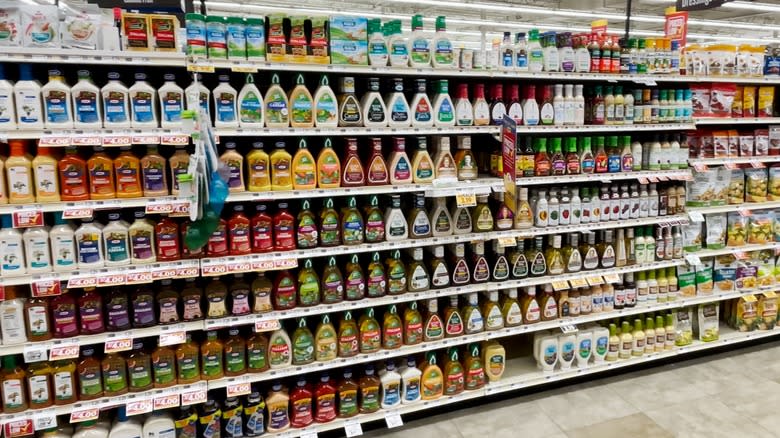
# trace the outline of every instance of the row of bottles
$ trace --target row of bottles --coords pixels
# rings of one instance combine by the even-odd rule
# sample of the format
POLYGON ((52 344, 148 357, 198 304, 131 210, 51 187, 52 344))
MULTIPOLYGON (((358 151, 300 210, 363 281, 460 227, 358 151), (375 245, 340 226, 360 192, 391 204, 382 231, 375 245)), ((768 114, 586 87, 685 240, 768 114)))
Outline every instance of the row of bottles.
POLYGON ((132 437, 163 438, 177 436, 177 426, 170 412, 159 410, 147 415, 137 415, 128 417, 126 408, 122 406, 110 415, 116 414, 112 422, 108 411, 102 411, 97 419, 77 423, 74 427, 66 423, 56 421, 49 427, 40 431, 37 436, 43 438, 123 438, 132 437))
MULTIPOLYGON (((647 170, 668 170, 687 169, 688 144, 685 135, 664 135, 650 137, 643 142, 636 138, 632 141, 631 136, 561 137, 546 138, 542 137, 526 138, 520 141, 516 150, 515 172, 517 178, 528 177, 629 172, 647 170)), ((501 176, 503 172, 502 152, 495 147, 489 157, 489 172, 495 176, 501 176)))

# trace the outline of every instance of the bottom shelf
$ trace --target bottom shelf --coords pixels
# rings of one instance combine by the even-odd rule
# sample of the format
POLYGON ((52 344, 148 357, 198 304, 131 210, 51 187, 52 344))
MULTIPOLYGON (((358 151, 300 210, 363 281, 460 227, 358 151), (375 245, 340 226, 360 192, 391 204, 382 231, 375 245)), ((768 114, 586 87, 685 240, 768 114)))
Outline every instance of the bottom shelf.
POLYGON ((780 335, 780 328, 766 331, 738 332, 721 324, 719 340, 709 342, 694 341, 691 345, 679 347, 666 351, 648 354, 624 360, 594 364, 584 368, 577 368, 574 364, 570 370, 560 370, 550 373, 544 373, 537 368, 532 358, 527 357, 509 360, 504 375, 500 381, 490 383, 482 389, 464 392, 460 394, 401 406, 397 408, 381 410, 371 414, 362 414, 349 419, 339 419, 329 423, 317 424, 301 429, 293 429, 265 436, 280 438, 316 436, 317 433, 343 428, 347 431, 347 436, 355 436, 348 431, 360 424, 386 419, 389 428, 402 425, 397 419, 400 415, 439 407, 468 400, 501 393, 599 373, 665 359, 677 356, 751 341, 780 335))

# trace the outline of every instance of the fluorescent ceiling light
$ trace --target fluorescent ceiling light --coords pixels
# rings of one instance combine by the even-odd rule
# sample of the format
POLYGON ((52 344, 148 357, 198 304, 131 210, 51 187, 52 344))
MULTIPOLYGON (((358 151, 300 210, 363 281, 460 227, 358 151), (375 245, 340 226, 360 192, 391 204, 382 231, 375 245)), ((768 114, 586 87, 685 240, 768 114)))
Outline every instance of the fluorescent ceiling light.
POLYGON ((725 3, 721 6, 722 8, 737 9, 750 10, 764 12, 780 12, 780 5, 764 3, 756 3, 741 1, 731 2, 725 3))

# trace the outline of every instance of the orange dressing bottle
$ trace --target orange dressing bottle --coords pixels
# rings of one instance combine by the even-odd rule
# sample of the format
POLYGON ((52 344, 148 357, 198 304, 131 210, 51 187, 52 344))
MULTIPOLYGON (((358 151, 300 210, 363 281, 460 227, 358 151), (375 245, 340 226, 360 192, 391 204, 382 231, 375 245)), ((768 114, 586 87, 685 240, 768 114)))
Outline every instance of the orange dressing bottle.
POLYGON ((89 199, 89 193, 87 175, 87 166, 86 161, 79 157, 75 147, 68 147, 64 157, 60 159, 58 166, 59 167, 61 194, 62 201, 81 201, 89 199))
POLYGON ((143 191, 141 183, 140 161, 132 152, 130 146, 121 146, 120 153, 114 160, 114 169, 116 176, 116 194, 118 198, 134 198, 143 196, 143 191))
POLYGON ((317 185, 317 179, 316 162, 313 156, 309 150, 305 139, 299 139, 299 147, 294 156, 292 162, 293 188, 297 190, 302 189, 315 189, 317 185))
POLYGON ((317 177, 319 188, 338 188, 341 184, 341 164, 338 156, 332 148, 332 143, 330 138, 326 138, 317 159, 317 177))
POLYGON ((114 179, 114 168, 112 159, 106 154, 103 147, 97 146, 93 148, 94 153, 87 161, 90 199, 98 200, 105 199, 112 199, 116 197, 116 189, 114 179))

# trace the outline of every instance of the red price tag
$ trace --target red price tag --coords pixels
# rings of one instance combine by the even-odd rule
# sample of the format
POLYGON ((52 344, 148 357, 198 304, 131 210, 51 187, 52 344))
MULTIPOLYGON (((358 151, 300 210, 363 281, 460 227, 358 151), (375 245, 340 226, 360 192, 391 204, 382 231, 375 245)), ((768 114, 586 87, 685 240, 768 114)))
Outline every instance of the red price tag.
POLYGON ((71 145, 76 146, 101 146, 102 142, 101 141, 101 137, 96 135, 75 135, 70 137, 71 145))
POLYGON ((46 279, 44 280, 33 281, 31 287, 32 296, 37 298, 38 297, 45 297, 56 296, 61 295, 61 282, 57 279, 46 279))
POLYGON ((298 267, 297 259, 283 259, 279 260, 274 260, 274 268, 282 270, 287 269, 294 268, 298 267))
POLYGON ((154 269, 152 272, 152 276, 153 280, 157 280, 173 278, 176 276, 176 268, 163 268, 161 269, 154 269))
POLYGON ((88 421, 98 419, 100 410, 98 408, 92 408, 76 411, 72 411, 70 417, 70 423, 76 423, 88 421))
POLYGON ((174 217, 189 217, 189 208, 190 204, 188 200, 183 202, 174 202, 172 205, 172 210, 169 214, 169 216, 174 217))
POLYGON ((201 276, 215 276, 222 275, 227 273, 227 268, 226 264, 209 262, 208 264, 203 264, 201 270, 201 276))
POLYGON ((132 138, 132 144, 142 144, 146 145, 151 144, 160 144, 160 136, 154 135, 133 135, 132 138))
POLYGON ((237 273, 252 272, 252 264, 249 262, 232 262, 227 265, 227 271, 230 273, 237 273))
POLYGON ((27 436, 32 436, 34 433, 34 424, 32 419, 25 419, 8 422, 4 426, 4 436, 8 438, 22 437, 27 436))
POLYGON ((142 270, 129 270, 126 274, 126 284, 130 285, 135 284, 152 283, 153 279, 152 273, 150 271, 142 270))
POLYGON ((207 391, 204 389, 199 389, 194 391, 183 392, 181 395, 181 405, 186 406, 194 404, 201 404, 206 402, 207 398, 207 391))
POLYGON ((131 416, 135 415, 144 414, 152 412, 154 403, 152 399, 143 399, 145 400, 131 401, 126 404, 126 412, 127 416, 131 416))
POLYGON ((742 251, 736 251, 733 253, 736 259, 742 260, 746 260, 748 259, 748 255, 746 252, 742 251))
POLYGON ((73 359, 79 357, 79 344, 72 344, 60 345, 56 345, 52 347, 49 351, 49 361, 52 361, 62 359, 73 359))
POLYGON ((199 273, 198 267, 185 267, 183 268, 176 268, 175 277, 178 278, 184 278, 197 277, 199 273))
POLYGON ((255 332, 275 331, 281 328, 281 324, 280 324, 279 320, 273 319, 275 320, 263 320, 255 322, 255 332))
POLYGON ((128 146, 132 145, 131 140, 133 139, 129 136, 125 135, 107 135, 102 137, 102 145, 104 146, 111 147, 128 146))
POLYGON ((765 166, 762 162, 758 161, 751 161, 750 163, 752 167, 757 169, 764 168, 765 168, 765 166))
POLYGON ((93 218, 93 208, 67 208, 63 210, 63 219, 72 219, 93 218))
POLYGON ((80 277, 72 277, 68 280, 67 284, 67 288, 76 288, 95 287, 98 283, 97 278, 93 276, 88 277, 84 277, 78 276, 80 277))
POLYGON ((70 146, 71 142, 71 138, 67 136, 42 136, 39 141, 38 146, 49 147, 61 147, 70 146))
POLYGON ((43 210, 19 210, 13 212, 12 219, 14 228, 22 228, 43 226, 43 210))
POLYGON ((107 287, 111 286, 124 285, 126 281, 126 275, 122 273, 118 273, 110 274, 107 273, 98 277, 97 286, 100 287, 107 287))
POLYGON ((643 177, 639 177, 638 180, 639 183, 642 184, 648 184, 649 182, 647 178, 643 177))
POLYGON ((145 211, 146 214, 167 214, 173 212, 173 205, 169 202, 154 202, 146 204, 145 211))
POLYGON ((255 271, 266 271, 273 270, 274 268, 274 262, 271 260, 267 260, 263 261, 253 261, 252 264, 252 270, 255 271))
POLYGON ((251 384, 247 382, 238 383, 232 384, 227 386, 227 396, 230 397, 237 396, 246 395, 251 393, 251 384))
POLYGON ((159 397, 154 398, 153 405, 153 409, 154 411, 171 408, 179 406, 179 398, 180 398, 178 394, 170 395, 159 397))
POLYGON ((170 145, 174 146, 179 145, 189 145, 189 136, 185 135, 177 134, 175 135, 162 135, 160 138, 160 143, 163 145, 170 145))
POLYGON ((117 352, 128 351, 132 349, 133 344, 133 340, 130 338, 124 338, 120 339, 110 339, 105 341, 104 348, 104 353, 112 353, 117 352))
POLYGON ((694 165, 693 163, 693 168, 698 172, 706 172, 708 169, 707 165, 702 163, 695 163, 694 165))
POLYGON ((727 169, 735 169, 738 167, 736 163, 730 162, 726 162, 722 165, 727 169))

